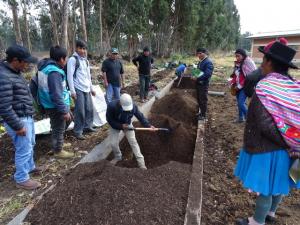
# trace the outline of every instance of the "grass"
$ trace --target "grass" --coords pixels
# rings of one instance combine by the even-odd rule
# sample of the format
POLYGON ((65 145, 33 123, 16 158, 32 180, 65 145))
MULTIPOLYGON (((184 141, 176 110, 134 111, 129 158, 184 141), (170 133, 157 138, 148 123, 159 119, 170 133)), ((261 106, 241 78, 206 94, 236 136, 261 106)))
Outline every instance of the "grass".
POLYGON ((15 196, 0 205, 0 218, 3 218, 9 216, 7 215, 11 215, 16 214, 16 212, 23 208, 24 208, 24 202, 26 202, 26 197, 24 196, 20 196, 22 197, 15 196))

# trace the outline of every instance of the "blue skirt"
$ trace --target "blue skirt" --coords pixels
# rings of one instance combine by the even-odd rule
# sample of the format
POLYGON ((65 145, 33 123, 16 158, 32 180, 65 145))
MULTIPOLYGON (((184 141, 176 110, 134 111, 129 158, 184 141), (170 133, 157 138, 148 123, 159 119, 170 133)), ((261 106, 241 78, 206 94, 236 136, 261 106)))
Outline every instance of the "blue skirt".
POLYGON ((266 196, 273 195, 287 195, 291 188, 300 188, 300 182, 296 184, 293 182, 289 176, 289 171, 292 161, 289 156, 286 150, 279 150, 271 152, 256 154, 250 154, 242 149, 240 153, 238 161, 235 169, 234 174, 242 183, 245 188, 261 194, 266 196))

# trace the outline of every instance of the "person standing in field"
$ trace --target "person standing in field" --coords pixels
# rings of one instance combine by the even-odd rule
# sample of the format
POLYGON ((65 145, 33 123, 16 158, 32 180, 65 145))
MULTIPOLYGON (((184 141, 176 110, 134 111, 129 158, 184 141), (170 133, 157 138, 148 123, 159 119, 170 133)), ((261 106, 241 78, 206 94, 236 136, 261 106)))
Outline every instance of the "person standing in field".
POLYGON ((206 117, 207 108, 208 94, 208 90, 210 79, 212 75, 214 68, 213 64, 211 60, 208 56, 209 55, 208 51, 204 48, 198 48, 196 52, 196 55, 200 61, 199 62, 197 67, 203 74, 197 78, 196 82, 197 98, 199 106, 198 120, 204 120, 206 117))
POLYGON ((276 219, 275 214, 283 195, 288 195, 291 188, 300 188, 300 184, 299 177, 290 176, 289 173, 293 161, 300 158, 300 110, 299 106, 300 92, 300 82, 292 78, 289 74, 289 68, 297 68, 292 62, 297 51, 287 46, 287 42, 284 38, 278 41, 274 41, 259 49, 264 55, 261 67, 264 78, 259 81, 253 94, 249 107, 244 134, 244 143, 240 153, 236 168, 234 174, 242 183, 245 189, 257 193, 255 211, 252 217, 237 220, 236 225, 262 225, 268 222, 274 222, 276 219))
POLYGON ((87 58, 87 44, 81 40, 76 40, 76 46, 75 53, 70 57, 67 63, 67 72, 68 84, 71 94, 71 95, 75 102, 74 117, 74 134, 76 138, 80 140, 84 140, 83 131, 92 132, 96 131, 93 127, 93 109, 92 96, 95 96, 95 92, 93 90, 89 62, 87 58))
POLYGON ((40 187, 41 183, 35 180, 31 179, 29 173, 37 171, 38 169, 35 165, 33 155, 34 155, 35 135, 33 115, 34 115, 33 99, 26 81, 22 74, 28 68, 30 63, 37 63, 37 58, 31 56, 27 49, 18 45, 12 45, 6 51, 6 59, 0 63, 0 115, 4 122, 4 126, 8 134, 12 139, 15 150, 15 172, 14 177, 17 187, 29 190, 32 190, 40 187))
POLYGON ((240 123, 245 122, 247 113, 247 108, 246 101, 247 97, 244 90, 244 86, 245 80, 248 75, 255 70, 256 70, 256 66, 252 59, 249 57, 244 49, 237 49, 235 52, 236 61, 234 63, 234 70, 232 76, 231 85, 235 90, 237 102, 238 110, 238 117, 235 121, 236 123, 240 123))
POLYGON ((140 94, 140 100, 141 102, 145 102, 146 101, 148 97, 148 93, 150 84, 151 66, 154 62, 153 58, 150 55, 150 51, 148 47, 145 47, 143 50, 143 54, 140 55, 132 60, 133 64, 138 67, 139 76, 140 94))
POLYGON ((119 100, 120 98, 120 93, 122 86, 123 88, 125 87, 124 78, 124 71, 123 66, 121 62, 118 58, 118 56, 119 52, 117 48, 112 48, 110 54, 109 58, 103 61, 101 70, 103 74, 104 81, 104 85, 106 89, 106 97, 107 103, 109 103, 113 100, 119 100))

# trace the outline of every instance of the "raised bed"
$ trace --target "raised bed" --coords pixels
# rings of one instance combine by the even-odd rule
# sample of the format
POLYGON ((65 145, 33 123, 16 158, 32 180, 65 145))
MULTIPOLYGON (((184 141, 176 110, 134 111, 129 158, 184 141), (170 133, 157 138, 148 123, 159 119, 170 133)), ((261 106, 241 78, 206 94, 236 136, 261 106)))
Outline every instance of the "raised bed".
POLYGON ((50 224, 137 224, 142 225, 159 224, 163 225, 170 224, 200 224, 199 216, 201 209, 201 188, 196 188, 201 185, 204 124, 197 124, 195 117, 197 110, 197 105, 195 97, 195 91, 191 89, 179 89, 173 90, 163 98, 169 91, 174 82, 170 82, 157 96, 160 100, 153 98, 140 108, 146 114, 150 112, 149 119, 156 126, 166 126, 172 129, 171 133, 155 133, 135 132, 149 170, 143 170, 136 168, 136 163, 127 142, 123 139, 120 145, 125 159, 115 166, 104 160, 110 152, 107 139, 97 146, 72 170, 65 176, 64 180, 48 193, 44 195, 42 200, 36 204, 24 221, 30 221, 34 225, 41 224, 45 225, 50 224))

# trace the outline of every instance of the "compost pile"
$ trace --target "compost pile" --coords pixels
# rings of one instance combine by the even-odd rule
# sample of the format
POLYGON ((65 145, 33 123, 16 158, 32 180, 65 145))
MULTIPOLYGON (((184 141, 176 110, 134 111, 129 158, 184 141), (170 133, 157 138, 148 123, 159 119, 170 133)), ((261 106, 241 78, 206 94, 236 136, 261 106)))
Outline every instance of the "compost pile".
MULTIPOLYGON (((116 166, 112 166, 108 161, 103 161, 80 165, 73 169, 55 189, 47 194, 33 209, 27 218, 33 225, 43 225, 62 224, 66 225, 87 224, 131 225, 135 224, 142 225, 175 225, 183 224, 188 195, 189 183, 197 127, 194 118, 197 111, 197 104, 192 90, 173 90, 171 94, 155 103, 150 118, 151 123, 158 127, 170 127, 170 133, 160 132, 156 133, 136 131, 137 138, 149 170, 142 170, 138 168, 123 168, 127 167, 135 167, 135 157, 127 158, 116 166)), ((127 142, 122 142, 121 147, 124 156, 131 151, 127 142)))
POLYGON ((173 86, 180 89, 188 89, 195 88, 196 86, 196 80, 194 80, 188 77, 183 77, 181 80, 181 82, 180 79, 178 79, 174 81, 174 85, 173 86), (178 87, 177 87, 179 80, 180 82, 179 85, 178 87))

